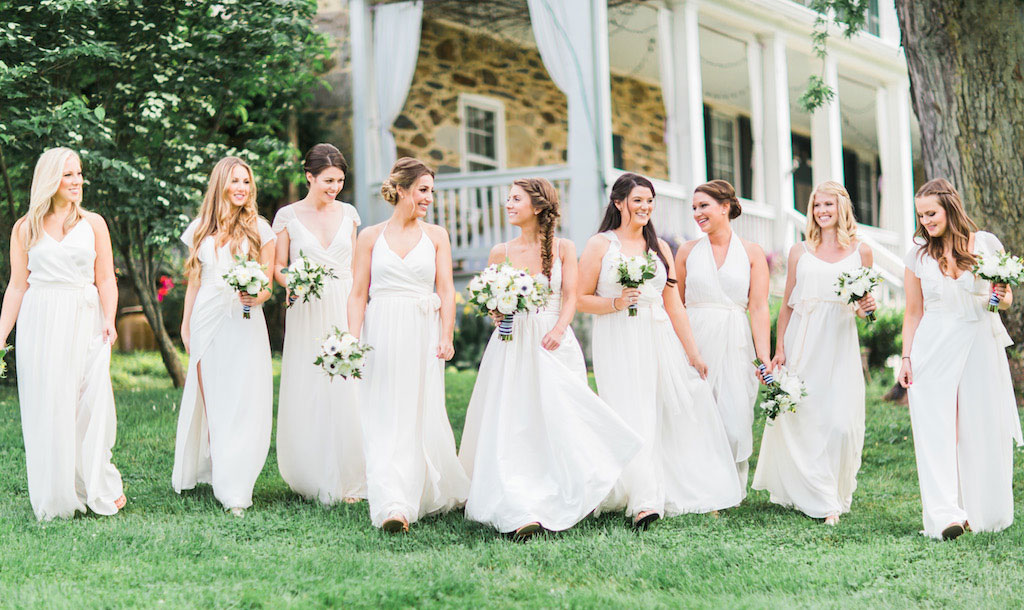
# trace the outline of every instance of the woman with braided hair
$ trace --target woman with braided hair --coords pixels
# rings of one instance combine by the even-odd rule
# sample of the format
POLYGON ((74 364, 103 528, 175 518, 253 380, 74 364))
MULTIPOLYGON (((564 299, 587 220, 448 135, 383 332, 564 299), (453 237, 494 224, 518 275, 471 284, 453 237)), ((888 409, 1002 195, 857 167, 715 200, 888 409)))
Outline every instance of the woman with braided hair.
POLYGON ((504 262, 547 279, 552 290, 547 304, 539 313, 515 314, 512 341, 501 341, 495 331, 487 345, 467 412, 459 457, 472 480, 465 513, 468 519, 492 525, 497 530, 523 540, 543 529, 555 531, 568 529, 592 512, 611 490, 620 473, 640 447, 640 441, 625 422, 589 388, 582 350, 569 325, 575 313, 577 269, 574 243, 554 236, 559 215, 557 190, 545 179, 517 179, 510 190, 506 206, 508 222, 521 230, 520 237, 492 248, 488 264, 504 262))

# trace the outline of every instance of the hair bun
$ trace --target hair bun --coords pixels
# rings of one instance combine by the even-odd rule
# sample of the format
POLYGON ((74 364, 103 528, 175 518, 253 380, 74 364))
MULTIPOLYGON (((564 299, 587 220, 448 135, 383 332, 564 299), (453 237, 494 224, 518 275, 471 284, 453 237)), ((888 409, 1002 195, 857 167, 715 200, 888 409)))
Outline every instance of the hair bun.
POLYGON ((393 205, 397 203, 398 199, 397 187, 391 179, 387 178, 383 182, 381 186, 381 195, 383 199, 393 205))

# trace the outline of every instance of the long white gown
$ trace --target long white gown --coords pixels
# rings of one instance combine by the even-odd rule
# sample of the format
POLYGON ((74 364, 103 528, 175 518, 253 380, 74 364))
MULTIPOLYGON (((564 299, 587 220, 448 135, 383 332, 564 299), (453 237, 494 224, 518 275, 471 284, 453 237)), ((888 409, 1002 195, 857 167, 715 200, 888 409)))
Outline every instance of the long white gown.
POLYGON ((119 511, 115 503, 123 494, 122 477, 110 461, 116 433, 116 413, 109 372, 111 347, 102 338, 103 318, 95 282, 95 236, 89 221, 82 219, 59 242, 45 232, 28 251, 28 284, 17 319, 15 352, 30 501, 37 520, 71 517, 77 511, 111 515, 119 511))
POLYGON ((454 438, 446 411, 444 387, 444 361, 436 356, 440 335, 440 298, 434 293, 436 249, 425 233, 403 259, 389 247, 382 231, 372 249, 370 288, 362 339, 374 349, 368 353, 361 396, 365 407, 362 418, 369 510, 373 526, 380 527, 394 512, 405 517, 410 524, 427 515, 449 510, 464 503, 468 494, 469 480, 456 454, 454 438))
POLYGON ((546 307, 536 314, 518 314, 514 317, 512 342, 501 341, 495 329, 485 350, 468 408, 459 456, 472 481, 466 506, 466 519, 488 524, 503 533, 511 532, 528 523, 539 522, 547 531, 567 530, 588 515, 606 498, 625 466, 640 448, 641 440, 617 414, 589 388, 582 350, 571 328, 567 329, 557 350, 547 351, 540 342, 556 323, 561 309, 561 262, 556 253, 550 280, 552 291, 546 307))
POLYGON ((272 228, 277 234, 287 229, 289 241, 289 260, 294 261, 300 254, 334 271, 338 278, 327 280, 321 298, 304 303, 299 299, 287 309, 279 389, 276 449, 280 474, 292 490, 307 498, 316 498, 327 505, 348 498, 366 498, 365 467, 356 380, 330 379, 313 361, 323 339, 334 328, 347 331, 347 301, 352 285, 352 231, 359 223, 359 215, 351 204, 342 203, 345 214, 336 233, 326 248, 298 218, 291 204, 277 211, 272 228))
MULTIPOLYGON (((190 320, 190 358, 178 421, 172 483, 175 492, 194 488, 197 483, 211 483, 216 498, 226 509, 251 507, 254 484, 264 465, 269 449, 272 424, 273 381, 269 340, 262 307, 251 307, 251 319, 245 319, 237 291, 228 286, 223 277, 235 261, 228 245, 217 247, 214 236, 208 236, 199 246, 201 278, 190 320)), ((268 222, 259 217, 258 226, 262 247, 277 238, 268 222)), ((198 220, 194 220, 182 235, 181 240, 191 247, 198 220)))
POLYGON ((793 313, 784 337, 786 367, 804 381, 808 395, 795 412, 782 414, 765 427, 752 488, 769 491, 772 503, 796 508, 812 518, 823 518, 849 511, 861 461, 865 424, 865 389, 854 308, 835 294, 834 284, 840 274, 863 266, 858 246, 842 260, 832 263, 824 262, 805 249, 797 262, 796 282, 789 301, 793 313))
POLYGON ((741 487, 745 497, 748 478, 748 460, 752 452, 752 435, 753 413, 759 383, 752 363, 755 355, 749 320, 746 313, 750 286, 750 261, 740 238, 733 232, 723 265, 718 269, 708 237, 701 238, 690 252, 686 262, 685 304, 699 350, 709 368, 708 380, 728 435, 741 487))
MULTIPOLYGON (((605 511, 624 509, 628 517, 645 511, 654 511, 665 517, 688 513, 703 513, 735 506, 741 501, 742 495, 726 430, 715 404, 710 385, 691 367, 663 305, 662 294, 668 273, 658 257, 656 277, 642 285, 637 317, 629 317, 626 310, 595 316, 593 328, 593 364, 599 395, 627 422, 643 441, 642 448, 626 468, 601 508, 605 511)), ((614 232, 605 232, 609 247, 603 258, 596 295, 610 298, 621 295, 622 289, 617 281, 616 261, 621 245, 614 232)))
MULTIPOLYGON (((986 310, 991 284, 965 271, 957 280, 942 274, 937 262, 917 245, 906 255, 905 264, 921 281, 925 311, 916 332, 910 354, 913 378, 908 394, 923 511, 924 533, 938 539, 943 529, 952 523, 968 520, 973 531, 1000 531, 1013 523, 1013 441, 1024 444, 1005 348, 1013 343, 1002 324, 999 314, 986 310)), ((1003 250, 1001 242, 989 232, 976 232, 974 253, 991 256, 1003 250)))

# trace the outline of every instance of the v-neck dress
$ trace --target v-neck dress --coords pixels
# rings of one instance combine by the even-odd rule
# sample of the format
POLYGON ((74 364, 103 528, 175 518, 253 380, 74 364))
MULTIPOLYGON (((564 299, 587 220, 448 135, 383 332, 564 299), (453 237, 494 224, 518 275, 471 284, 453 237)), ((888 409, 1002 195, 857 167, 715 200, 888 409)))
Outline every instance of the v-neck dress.
POLYGON ((18 372, 18 390, 24 440, 29 497, 35 516, 40 520, 74 516, 75 511, 112 515, 118 511, 115 503, 122 495, 122 478, 110 461, 116 433, 116 413, 109 372, 111 346, 103 341, 102 331, 104 322, 94 278, 95 236, 89 221, 82 219, 59 242, 45 232, 28 251, 28 284, 17 319, 15 354, 18 372))
POLYGON ((324 246, 317 237, 297 216, 294 204, 283 207, 276 214, 272 228, 278 234, 287 230, 289 242, 289 264, 301 255, 333 271, 338 278, 327 280, 320 298, 304 302, 297 300, 287 310, 279 389, 276 446, 279 472, 292 490, 305 497, 330 505, 346 498, 366 498, 365 468, 356 380, 331 379, 313 362, 323 338, 334 329, 347 330, 347 301, 352 285, 352 232, 359 223, 358 213, 350 204, 338 202, 345 213, 330 243, 324 246))
MULTIPOLYGON (((194 488, 197 483, 211 483, 216 498, 226 508, 247 508, 252 505, 253 487, 264 465, 269 449, 272 425, 273 381, 269 340, 262 306, 252 307, 251 319, 245 319, 237 291, 228 286, 223 277, 235 262, 228 244, 218 247, 213 236, 208 236, 197 246, 201 268, 200 287, 196 295, 190 319, 191 332, 189 365, 178 420, 172 485, 175 492, 194 488)), ((268 222, 259 217, 258 228, 262 246, 277 239, 268 222)), ((191 249, 198 219, 190 224, 180 239, 191 249)), ((243 250, 248 251, 248 243, 243 241, 243 250)))
POLYGON ((728 436, 742 490, 745 496, 748 477, 748 460, 752 452, 753 411, 759 385, 752 362, 755 356, 747 309, 750 286, 750 261, 740 238, 733 232, 723 264, 717 267, 710 241, 706 236, 702 237, 691 250, 686 262, 685 304, 697 346, 709 369, 708 380, 728 436))
POLYGON ((457 457, 454 438, 446 410, 444 383, 444 360, 436 357, 440 334, 440 297, 434 292, 436 251, 431 240, 422 232, 419 242, 402 258, 391 249, 382 230, 372 249, 369 297, 361 339, 373 348, 368 355, 361 391, 363 433, 367 478, 367 492, 371 522, 378 528, 393 514, 399 514, 412 523, 424 516, 449 510, 465 503, 470 481, 457 457))
POLYGON ((861 460, 865 425, 865 388, 854 308, 835 293, 834 285, 839 275, 863 266, 858 247, 841 260, 831 263, 821 260, 808 251, 797 260, 796 282, 788 303, 793 311, 784 338, 786 367, 805 382, 808 395, 795 412, 782 414, 765 426, 757 465, 752 484, 753 489, 769 490, 771 502, 798 509, 814 519, 849 512, 861 460))

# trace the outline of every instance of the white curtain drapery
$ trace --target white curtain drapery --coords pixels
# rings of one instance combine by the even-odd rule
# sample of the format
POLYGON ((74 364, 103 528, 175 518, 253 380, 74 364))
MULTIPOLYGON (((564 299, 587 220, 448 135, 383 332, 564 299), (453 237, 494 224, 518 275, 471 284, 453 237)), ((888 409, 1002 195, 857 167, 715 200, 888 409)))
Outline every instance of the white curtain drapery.
POLYGON ((373 64, 376 99, 376 142, 371 145, 371 150, 375 151, 374 176, 382 180, 397 158, 396 144, 390 128, 403 108, 411 85, 419 53, 423 8, 422 0, 408 1, 379 5, 374 8, 373 43, 373 64))

